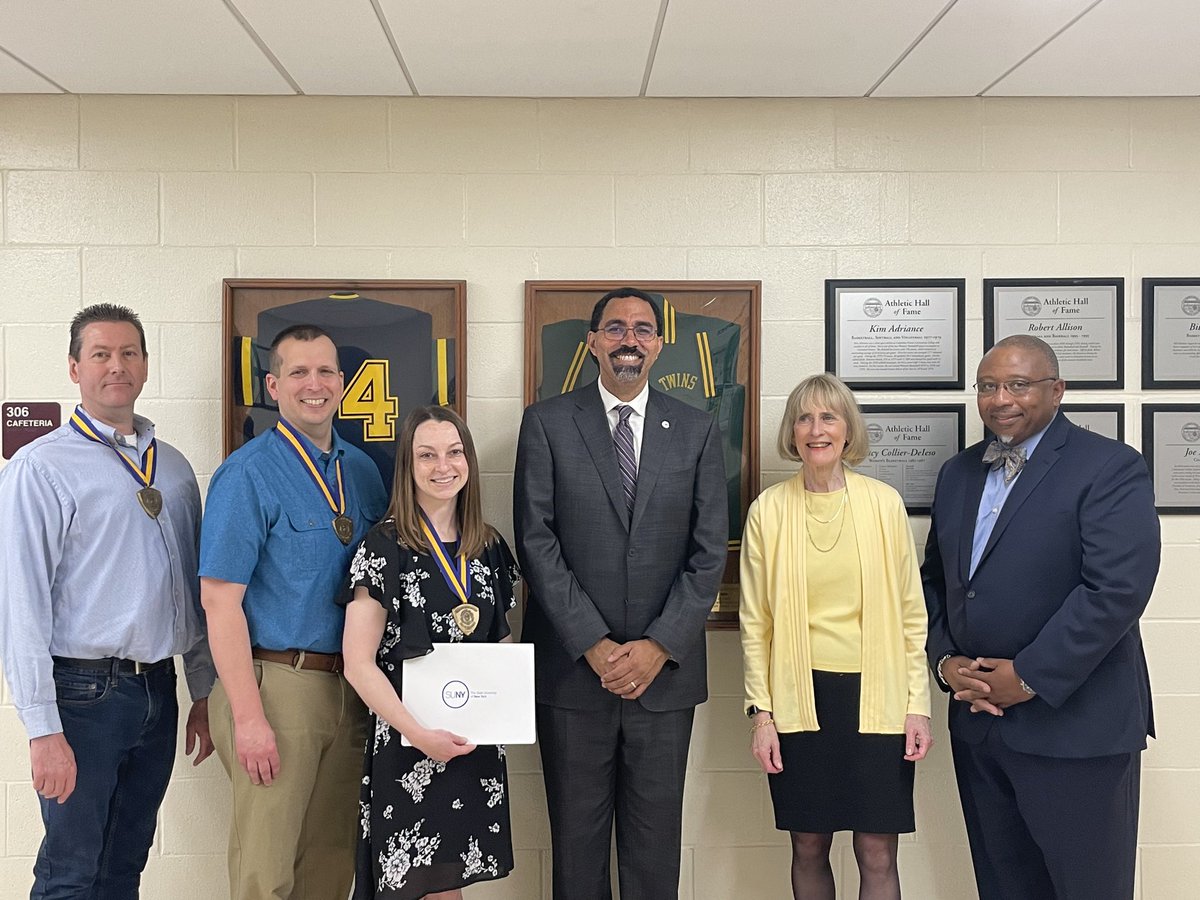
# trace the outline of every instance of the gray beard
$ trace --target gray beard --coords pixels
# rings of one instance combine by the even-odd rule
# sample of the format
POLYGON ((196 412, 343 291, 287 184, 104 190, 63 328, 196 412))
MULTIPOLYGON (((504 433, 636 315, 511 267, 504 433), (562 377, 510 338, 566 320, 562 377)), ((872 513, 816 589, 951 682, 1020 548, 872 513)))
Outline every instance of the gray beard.
POLYGON ((631 365, 614 365, 613 372, 615 378, 618 383, 634 383, 641 377, 643 365, 641 364, 635 366, 631 365))

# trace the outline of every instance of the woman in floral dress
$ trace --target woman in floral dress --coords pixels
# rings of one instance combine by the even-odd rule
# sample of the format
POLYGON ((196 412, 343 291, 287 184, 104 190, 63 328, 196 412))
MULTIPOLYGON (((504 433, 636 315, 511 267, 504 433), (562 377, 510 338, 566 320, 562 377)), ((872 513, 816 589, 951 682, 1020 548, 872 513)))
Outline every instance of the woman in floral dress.
POLYGON ((520 575, 504 538, 483 521, 476 455, 467 425, 449 408, 433 406, 415 410, 405 421, 398 447, 393 494, 386 518, 368 533, 352 561, 344 637, 346 676, 373 713, 374 728, 366 749, 360 801, 361 813, 354 898, 461 898, 464 885, 505 877, 513 867, 504 746, 477 746, 449 731, 421 727, 401 702, 402 660, 430 653, 439 642, 512 640, 505 613, 515 604, 513 588, 520 575), (401 733, 414 745, 402 747, 401 733))

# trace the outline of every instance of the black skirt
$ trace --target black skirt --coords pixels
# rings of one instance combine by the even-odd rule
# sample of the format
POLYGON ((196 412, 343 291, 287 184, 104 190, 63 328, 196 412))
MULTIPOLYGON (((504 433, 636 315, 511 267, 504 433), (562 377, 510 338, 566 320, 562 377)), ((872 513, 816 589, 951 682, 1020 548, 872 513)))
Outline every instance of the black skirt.
POLYGON ((872 833, 905 833, 915 831, 913 800, 915 763, 904 760, 905 734, 859 734, 860 675, 817 671, 812 672, 819 731, 778 734, 784 771, 768 776, 777 829, 797 832, 828 833, 845 830, 872 833))

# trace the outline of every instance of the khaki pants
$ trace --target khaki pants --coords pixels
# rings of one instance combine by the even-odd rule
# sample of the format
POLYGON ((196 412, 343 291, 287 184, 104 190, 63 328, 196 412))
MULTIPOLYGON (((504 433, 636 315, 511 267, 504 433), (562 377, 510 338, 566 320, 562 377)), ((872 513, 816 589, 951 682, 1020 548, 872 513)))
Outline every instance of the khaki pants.
POLYGON ((271 786, 254 785, 237 758, 230 705, 219 680, 212 693, 210 703, 210 727, 216 750, 231 780, 233 804, 228 855, 231 900, 339 900, 348 896, 353 879, 359 805, 358 800, 367 727, 367 711, 343 676, 319 671, 297 670, 285 664, 253 660, 264 711, 275 734, 281 769, 271 786))

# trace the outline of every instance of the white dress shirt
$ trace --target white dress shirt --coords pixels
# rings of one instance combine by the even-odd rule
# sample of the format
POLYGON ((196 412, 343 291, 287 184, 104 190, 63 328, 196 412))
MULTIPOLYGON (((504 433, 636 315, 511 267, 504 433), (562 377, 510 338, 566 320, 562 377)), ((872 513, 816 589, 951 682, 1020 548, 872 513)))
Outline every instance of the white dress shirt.
POLYGON ((629 417, 629 423, 632 430, 636 464, 640 467, 641 447, 645 423, 645 417, 649 393, 648 383, 644 385, 640 393, 630 401, 623 401, 608 391, 598 379, 597 383, 608 420, 610 435, 614 432, 619 420, 618 406, 629 405, 634 411, 629 417))

